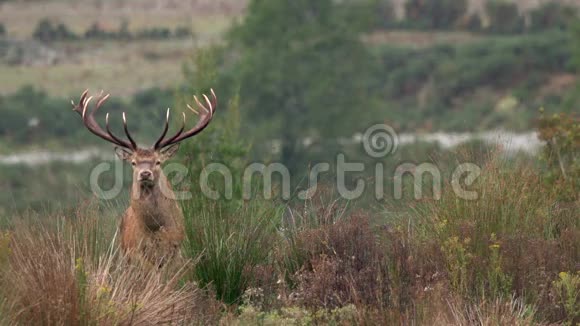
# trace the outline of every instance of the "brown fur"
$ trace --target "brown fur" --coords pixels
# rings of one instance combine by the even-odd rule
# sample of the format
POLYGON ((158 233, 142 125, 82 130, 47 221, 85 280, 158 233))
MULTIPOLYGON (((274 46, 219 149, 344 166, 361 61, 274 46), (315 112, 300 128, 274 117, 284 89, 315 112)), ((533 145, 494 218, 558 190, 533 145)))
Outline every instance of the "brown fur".
POLYGON ((127 161, 131 161, 133 165, 133 180, 131 192, 131 204, 123 216, 120 224, 121 248, 130 257, 157 265, 163 265, 167 260, 178 256, 181 243, 184 237, 183 214, 175 199, 175 195, 170 184, 161 170, 161 165, 156 163, 164 161, 168 157, 166 153, 150 150, 139 149, 132 153, 128 152, 118 153, 121 158, 127 161), (144 185, 139 179, 139 173, 146 169, 150 169, 154 178, 152 185, 144 185))

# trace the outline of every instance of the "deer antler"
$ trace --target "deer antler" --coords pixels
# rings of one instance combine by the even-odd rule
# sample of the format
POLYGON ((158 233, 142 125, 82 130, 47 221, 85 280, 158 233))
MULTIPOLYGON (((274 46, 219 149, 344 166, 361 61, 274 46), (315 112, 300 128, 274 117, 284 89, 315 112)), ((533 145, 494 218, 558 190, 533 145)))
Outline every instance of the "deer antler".
POLYGON ((157 150, 182 141, 187 138, 194 136, 206 128, 212 119, 217 106, 217 98, 212 88, 211 91, 211 101, 204 93, 203 97, 207 105, 203 105, 195 95, 194 98, 197 105, 197 110, 188 105, 187 106, 191 111, 200 116, 200 119, 196 125, 188 131, 184 132, 186 119, 185 113, 183 113, 183 120, 182 125, 176 134, 171 137, 164 139, 167 133, 169 124, 169 118, 170 114, 169 109, 167 111, 165 125, 162 134, 154 145, 154 149, 157 150))
POLYGON ((93 110, 88 109, 89 104, 93 97, 91 96, 87 98, 88 94, 88 90, 84 90, 80 98, 78 106, 71 99, 71 103, 73 106, 73 110, 81 115, 83 123, 90 132, 103 139, 116 145, 133 150, 137 150, 137 145, 129 133, 125 113, 122 114, 123 120, 124 130, 127 137, 128 141, 121 139, 112 133, 109 126, 109 114, 106 115, 106 132, 102 129, 96 121, 94 115, 103 104, 109 97, 110 94, 103 95, 103 92, 100 93, 98 100, 93 110))

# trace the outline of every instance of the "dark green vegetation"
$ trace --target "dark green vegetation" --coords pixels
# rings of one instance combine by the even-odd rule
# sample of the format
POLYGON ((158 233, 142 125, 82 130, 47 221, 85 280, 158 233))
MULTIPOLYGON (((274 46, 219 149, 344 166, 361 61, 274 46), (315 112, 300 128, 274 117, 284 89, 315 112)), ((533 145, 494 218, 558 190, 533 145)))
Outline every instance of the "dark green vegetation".
MULTIPOLYGON (((200 195, 181 203, 186 217, 187 238, 182 251, 191 261, 179 271, 168 267, 156 272, 143 266, 128 265, 115 250, 116 205, 99 205, 91 201, 53 215, 29 216, 7 222, 0 233, 0 320, 8 323, 38 321, 50 324, 70 323, 89 324, 97 322, 129 324, 133 321, 241 325, 257 323, 271 325, 283 323, 298 324, 464 324, 475 321, 482 325, 521 325, 557 323, 574 325, 579 317, 580 276, 577 272, 580 249, 578 198, 561 198, 562 191, 553 185, 572 176, 576 168, 568 163, 578 154, 578 119, 553 127, 554 119, 568 120, 568 115, 545 120, 540 133, 551 134, 557 147, 546 147, 547 158, 559 151, 565 169, 559 176, 551 160, 544 171, 525 162, 511 162, 487 152, 481 162, 482 174, 470 188, 479 194, 478 200, 461 200, 445 185, 441 200, 406 201, 405 208, 373 211, 335 199, 331 189, 320 189, 311 200, 287 204, 255 197, 248 201, 240 200, 240 185, 235 183, 233 200, 210 200, 200 195)), ((224 125, 219 124, 204 135, 204 141, 220 139, 219 159, 227 160, 235 173, 245 164, 244 151, 229 152, 225 149, 239 141, 239 130, 234 125, 224 134, 224 125)), ((189 145, 185 159, 195 171, 207 157, 203 144, 189 145)), ((193 174, 189 180, 193 186, 199 180, 193 174)), ((233 101, 228 111, 235 112, 237 104, 233 101)), ((474 160, 458 155, 457 160, 474 160)), ((210 183, 220 189, 218 181, 210 183)))
MULTIPOLYGON (((88 174, 101 158, 79 165, 59 163, 32 167, 2 166, 0 176, 2 210, 0 214, 0 324, 168 324, 277 325, 281 324, 386 325, 487 325, 578 324, 580 316, 579 131, 576 73, 580 60, 579 31, 561 20, 560 6, 544 7, 527 26, 511 5, 494 1, 487 6, 491 27, 481 30, 475 17, 462 21, 462 1, 409 1, 406 7, 416 19, 395 24, 364 20, 371 13, 392 14, 384 1, 365 2, 252 0, 246 18, 236 23, 220 44, 197 51, 184 66, 184 79, 175 90, 147 89, 113 98, 103 111, 110 111, 114 130, 121 131, 120 114, 126 110, 130 129, 144 143, 151 142, 160 132, 165 107, 174 107, 174 118, 191 98, 214 87, 220 100, 217 116, 208 129, 181 148, 177 160, 185 164, 190 174, 175 189, 192 191, 192 198, 181 202, 187 229, 182 251, 187 261, 158 270, 127 263, 119 253, 115 232, 120 212, 126 208, 126 193, 112 201, 89 199, 88 174), (427 144, 402 145, 394 155, 379 159, 368 158, 360 144, 340 141, 377 122, 386 122, 400 131, 467 131, 503 128, 519 131, 536 130, 546 143, 539 158, 529 154, 507 155, 480 142, 446 150, 427 144), (338 198, 332 171, 319 180, 317 192, 309 200, 299 200, 294 193, 304 189, 308 166, 319 161, 333 163, 337 153, 344 153, 348 161, 385 164, 385 178, 376 178, 369 172, 348 175, 347 186, 352 187, 359 177, 371 185, 361 200, 349 201, 338 198), (293 169, 292 199, 264 199, 258 177, 250 200, 242 199, 243 168, 255 162, 282 162, 293 169), (445 181, 440 201, 431 197, 429 177, 423 186, 426 197, 413 201, 413 179, 404 177, 403 200, 392 199, 393 169, 402 162, 436 163, 445 181), (468 189, 479 193, 476 200, 457 198, 448 175, 459 163, 475 162, 483 172, 468 189), (209 178, 209 186, 223 196, 218 199, 206 199, 199 188, 201 170, 215 161, 229 166, 234 181, 231 200, 223 197, 227 189, 218 174, 209 178), (436 37, 432 30, 475 29, 461 42, 392 42, 393 27, 411 29, 405 37, 436 37), (387 200, 372 200, 375 183, 385 185, 387 200), (546 107, 538 120, 538 108, 546 107), (281 150, 272 150, 277 140, 281 150)), ((102 144, 81 126, 78 116, 68 109, 69 97, 57 97, 38 89, 30 88, 0 97, 2 152, 31 148, 73 149, 102 144)), ((79 41, 56 44, 97 43, 97 48, 107 40, 79 41)), ((114 181, 108 173, 101 182, 105 188, 114 181)), ((5 59, 8 47, 0 47, 0 56, 5 59)))
POLYGON ((47 19, 43 19, 38 24, 32 36, 35 39, 43 42, 66 41, 77 41, 82 39, 89 40, 115 40, 124 41, 150 39, 153 40, 163 40, 173 38, 187 38, 192 36, 192 30, 188 27, 176 27, 174 31, 165 27, 156 27, 139 30, 135 32, 129 31, 128 22, 124 22, 115 30, 106 30, 97 23, 92 24, 84 33, 82 36, 76 34, 72 31, 63 23, 54 23, 47 19))
POLYGON ((573 23, 576 15, 576 8, 557 2, 551 2, 545 3, 538 7, 525 12, 521 11, 516 2, 497 0, 485 1, 483 11, 469 12, 467 0, 436 0, 430 1, 410 0, 405 3, 405 19, 397 20, 391 15, 383 15, 392 12, 389 0, 376 0, 375 5, 379 12, 378 23, 385 27, 420 29, 431 30, 468 30, 480 33, 499 34, 518 34, 551 29, 565 29, 573 23))
MULTIPOLYGON (((279 139, 283 144, 281 155, 284 162, 288 163, 288 157, 301 157, 303 137, 313 138, 315 143, 324 143, 337 136, 346 137, 363 130, 373 122, 386 121, 401 131, 467 131, 503 128, 519 131, 532 129, 535 113, 541 106, 550 111, 573 111, 576 104, 573 74, 576 70, 574 46, 578 37, 561 20, 559 13, 565 9, 555 5, 540 8, 530 13, 542 27, 535 28, 525 35, 473 37, 467 43, 451 44, 433 42, 425 47, 415 48, 391 42, 362 41, 364 35, 381 34, 384 30, 361 22, 371 12, 385 12, 374 8, 388 5, 380 1, 354 5, 350 4, 336 5, 324 1, 313 4, 299 2, 266 4, 253 1, 243 23, 233 27, 227 36, 225 44, 216 48, 212 54, 219 68, 211 85, 218 89, 221 97, 230 98, 239 91, 243 125, 256 141, 279 139)), ((42 94, 43 90, 37 90, 28 98, 29 88, 0 97, 0 110, 7 118, 0 122, 0 133, 3 145, 10 148, 31 143, 38 144, 46 142, 66 144, 71 132, 81 132, 74 142, 87 139, 83 130, 70 127, 76 118, 62 109, 76 93, 61 98, 42 94), (39 127, 28 126, 32 116, 38 117, 39 127)), ((127 111, 133 129, 143 131, 158 125, 152 117, 161 117, 165 107, 174 107, 173 91, 155 89, 142 89, 136 94, 122 100, 116 98, 109 108, 112 113, 127 111)), ((429 30, 456 20, 463 15, 465 8, 460 1, 409 1, 407 5, 408 15, 417 15, 413 22, 424 22, 429 30), (447 23, 429 21, 444 16, 447 23)), ((0 59, 7 63, 16 62, 28 48, 20 44, 0 41, 0 59)), ((65 38, 71 33, 66 26, 42 21, 37 34, 41 39, 55 33, 65 38)), ((91 35, 103 39, 107 33, 116 34, 113 38, 129 36, 123 26, 114 31, 103 31, 97 26, 91 35)), ((145 56, 147 61, 158 61, 160 54, 155 52, 145 56)), ((193 82, 193 92, 203 90, 193 82)), ((135 38, 139 32, 130 32, 135 38)), ((490 2, 489 7, 500 3, 490 2)))

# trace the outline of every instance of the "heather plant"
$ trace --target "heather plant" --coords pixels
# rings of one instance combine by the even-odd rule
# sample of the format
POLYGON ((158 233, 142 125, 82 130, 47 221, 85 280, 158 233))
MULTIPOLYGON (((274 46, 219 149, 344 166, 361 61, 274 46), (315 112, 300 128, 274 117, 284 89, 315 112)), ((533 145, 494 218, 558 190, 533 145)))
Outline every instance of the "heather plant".
POLYGON ((288 300, 312 309, 333 309, 351 304, 358 306, 371 306, 377 309, 386 307, 389 302, 389 287, 386 245, 376 237, 371 216, 360 212, 349 212, 341 201, 325 199, 320 194, 312 200, 288 210, 285 218, 284 235, 280 242, 277 263, 282 279, 286 284, 286 292, 282 294, 284 300, 288 300))
POLYGON ((561 113, 549 115, 545 114, 542 108, 538 126, 539 138, 547 143, 542 154, 542 158, 546 165, 545 177, 548 184, 556 188, 559 194, 558 198, 564 201, 578 201, 580 192, 580 118, 572 114, 561 113))
POLYGON ((337 223, 345 217, 347 208, 343 203, 336 199, 328 198, 328 194, 321 194, 325 191, 319 191, 321 192, 301 204, 290 207, 284 212, 283 222, 280 230, 282 234, 281 240, 278 246, 277 261, 285 282, 293 283, 292 278, 310 258, 311 253, 304 247, 303 238, 304 233, 337 223))
POLYGON ((500 252, 501 246, 497 240, 495 234, 492 234, 490 241, 491 243, 489 247, 490 251, 488 274, 487 276, 489 291, 490 295, 495 298, 504 297, 509 297, 511 294, 512 281, 510 275, 506 274, 502 265, 502 256, 500 252))
POLYGON ((558 279, 552 284, 557 295, 557 301, 562 306, 565 313, 565 325, 576 325, 580 320, 580 272, 575 273, 561 272, 558 279))
POLYGON ((469 251, 470 238, 466 238, 461 240, 456 236, 452 236, 444 241, 441 248, 445 256, 447 269, 449 276, 449 280, 454 290, 458 291, 458 293, 467 293, 471 281, 468 277, 469 267, 474 256, 469 251))

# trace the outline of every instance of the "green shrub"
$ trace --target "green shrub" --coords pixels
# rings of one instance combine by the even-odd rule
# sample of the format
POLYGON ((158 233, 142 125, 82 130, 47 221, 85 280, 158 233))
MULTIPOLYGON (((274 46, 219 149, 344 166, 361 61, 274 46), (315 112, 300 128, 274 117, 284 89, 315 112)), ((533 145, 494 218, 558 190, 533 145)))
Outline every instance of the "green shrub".
POLYGON ((561 272, 558 279, 553 283, 553 287, 557 296, 557 300, 562 306, 566 316, 566 325, 576 325, 580 320, 580 272, 575 274, 573 273, 561 272))
POLYGON ((504 298, 513 294, 520 296, 529 304, 538 304, 538 317, 556 321, 561 315, 554 312, 557 304, 549 293, 540 289, 550 288, 552 281, 561 270, 574 270, 580 248, 580 223, 573 208, 557 207, 557 191, 545 186, 541 177, 529 166, 510 166, 495 157, 483 166, 481 174, 470 189, 478 193, 478 198, 474 200, 461 199, 451 190, 444 191, 441 200, 426 204, 426 209, 420 209, 416 223, 420 251, 431 253, 431 262, 437 261, 446 273, 446 279, 456 292, 471 298, 504 298))
POLYGON ((6 29, 4 25, 5 24, 0 23, 0 38, 5 36, 6 34, 6 29))
POLYGON ((392 27, 396 26, 397 22, 397 18, 391 0, 377 0, 369 2, 371 11, 376 17, 376 26, 384 28, 392 27))
POLYGON ((410 0, 405 3, 406 15, 406 19, 410 25, 428 29, 448 29, 454 27, 465 14, 467 9, 467 1, 463 0, 433 0, 429 1, 417 0, 410 0))
POLYGON ((523 32, 525 28, 525 22, 524 17, 520 15, 516 4, 514 3, 503 0, 490 0, 486 5, 487 14, 489 17, 489 31, 493 33, 504 34, 514 34, 523 32))
POLYGON ((562 29, 568 28, 569 26, 577 16, 577 12, 575 8, 563 5, 555 2, 547 3, 535 9, 530 12, 530 24, 529 29, 532 31, 538 31, 557 28, 562 29))
POLYGON ((114 38, 115 33, 106 31, 97 23, 95 22, 85 31, 84 36, 85 39, 109 39, 114 38))
POLYGON ((542 114, 539 120, 538 130, 540 139, 547 142, 543 152, 543 160, 547 164, 546 181, 553 187, 557 189, 561 200, 573 202, 579 200, 580 188, 580 118, 571 114, 564 114, 564 113, 549 115, 545 114, 542 109, 542 114))
POLYGON ((483 22, 479 14, 473 14, 469 16, 464 24, 464 26, 467 30, 475 32, 479 32, 483 30, 484 26, 483 27, 483 22))
POLYGON ((162 40, 173 38, 184 38, 194 35, 189 27, 178 27, 173 31, 167 27, 150 27, 138 30, 132 33, 129 29, 129 22, 125 20, 122 21, 117 30, 110 30, 104 29, 97 21, 93 24, 85 31, 84 35, 85 39, 98 39, 121 40, 141 39, 162 40))
POLYGON ((156 39, 161 40, 170 38, 172 34, 170 29, 165 27, 150 27, 152 28, 148 28, 140 30, 136 33, 135 37, 139 39, 156 39))
POLYGON ((43 42, 63 41, 70 40, 74 40, 79 37, 73 32, 63 23, 59 23, 55 25, 51 20, 47 19, 42 19, 37 25, 33 33, 33 38, 43 42))
POLYGON ((179 38, 186 38, 194 36, 194 34, 193 30, 189 27, 183 26, 179 26, 178 28, 177 26, 173 33, 174 37, 179 38))

